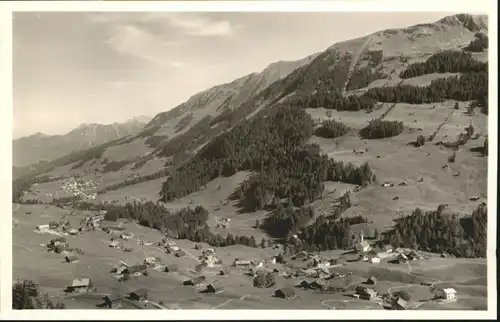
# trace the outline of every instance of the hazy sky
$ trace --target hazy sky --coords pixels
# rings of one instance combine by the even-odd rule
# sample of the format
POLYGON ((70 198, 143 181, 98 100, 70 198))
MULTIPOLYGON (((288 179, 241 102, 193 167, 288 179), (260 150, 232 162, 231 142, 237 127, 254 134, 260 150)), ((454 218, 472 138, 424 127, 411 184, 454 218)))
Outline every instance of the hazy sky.
POLYGON ((15 13, 13 24, 14 122, 14 138, 39 132, 50 134, 62 134, 84 123, 104 123, 121 122, 137 115, 153 116, 176 106, 198 92, 252 72, 260 71, 273 62, 281 60, 296 60, 323 50, 339 41, 362 36, 387 28, 399 28, 419 23, 432 22, 444 17, 447 13, 213 13, 26 13, 15 13))

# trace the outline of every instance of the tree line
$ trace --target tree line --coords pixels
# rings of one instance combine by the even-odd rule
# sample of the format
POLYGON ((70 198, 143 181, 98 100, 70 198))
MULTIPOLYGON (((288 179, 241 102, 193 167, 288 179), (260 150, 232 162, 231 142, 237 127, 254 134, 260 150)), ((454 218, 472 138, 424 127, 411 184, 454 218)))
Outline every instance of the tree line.
POLYGON ((257 241, 255 237, 241 236, 236 236, 230 233, 225 236, 218 234, 213 234, 207 224, 209 212, 203 206, 196 206, 192 208, 184 208, 172 213, 160 203, 147 202, 141 203, 137 201, 123 205, 113 204, 95 204, 84 202, 79 202, 76 208, 84 210, 106 210, 105 219, 109 221, 115 221, 121 218, 132 220, 145 227, 154 228, 170 238, 183 239, 187 239, 194 242, 205 242, 213 246, 222 247, 239 244, 251 247, 258 247, 264 244, 268 244, 268 240, 257 241))
POLYGON ((286 248, 293 253, 301 250, 312 251, 318 251, 342 249, 344 250, 351 249, 357 241, 356 236, 352 233, 351 226, 355 224, 363 223, 367 222, 367 219, 361 216, 342 218, 338 220, 333 220, 330 218, 322 215, 318 217, 314 223, 301 229, 297 234, 297 238, 289 238, 286 244, 286 248))
POLYGON ((302 108, 317 108, 334 109, 340 111, 349 111, 372 110, 377 102, 373 98, 366 96, 360 96, 354 95, 344 96, 340 91, 324 90, 324 89, 310 92, 302 91, 298 92, 288 99, 286 102, 292 106, 296 106, 302 108))
POLYGON ((488 72, 473 72, 457 76, 433 80, 430 85, 425 86, 402 85, 391 87, 381 87, 369 89, 364 95, 372 98, 379 102, 421 104, 426 103, 437 102, 449 99, 460 101, 484 100, 488 95, 488 72))
MULTIPOLYGON (((279 203, 272 213, 266 217, 260 228, 264 229, 271 237, 287 240, 293 235, 309 224, 315 217, 315 209, 310 205, 299 207, 295 207, 292 200, 288 200, 285 206, 284 203, 279 203)), ((348 191, 338 199, 338 206, 332 209, 332 214, 327 218, 334 221, 340 219, 341 214, 349 208, 351 207, 350 192, 348 191)), ((352 224, 357 222, 354 221, 361 219, 356 217, 352 217, 347 220, 352 224)), ((362 218, 360 222, 365 222, 362 218)))
POLYGON ((463 49, 470 52, 481 52, 487 49, 488 49, 489 43, 488 45, 489 41, 488 36, 483 33, 476 33, 475 38, 463 49))
POLYGON ((22 281, 17 281, 13 283, 12 290, 12 309, 16 310, 29 309, 65 309, 66 307, 64 303, 60 301, 52 301, 46 293, 40 293, 39 286, 30 280, 26 280, 22 281))
POLYGON ((470 215, 461 218, 461 217, 455 214, 449 214, 443 213, 444 205, 439 206, 436 211, 429 211, 425 212, 418 208, 414 210, 411 214, 397 219, 394 228, 386 233, 384 239, 396 247, 408 247, 433 252, 446 252, 461 257, 485 257, 487 246, 487 208, 485 204, 478 206, 476 210, 470 215))
POLYGON ((421 76, 426 74, 437 73, 484 73, 488 72, 488 63, 478 61, 468 52, 452 50, 447 50, 435 54, 431 56, 424 62, 414 63, 400 73, 400 78, 405 79, 421 76))

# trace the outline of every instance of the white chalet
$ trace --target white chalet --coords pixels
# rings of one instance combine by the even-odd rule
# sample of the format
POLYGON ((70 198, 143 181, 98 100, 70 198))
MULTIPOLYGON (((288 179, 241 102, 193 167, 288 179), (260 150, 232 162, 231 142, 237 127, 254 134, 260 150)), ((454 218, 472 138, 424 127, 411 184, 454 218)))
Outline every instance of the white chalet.
POLYGON ((457 291, 453 288, 445 288, 440 290, 438 295, 447 301, 454 301, 457 299, 456 296, 457 291))

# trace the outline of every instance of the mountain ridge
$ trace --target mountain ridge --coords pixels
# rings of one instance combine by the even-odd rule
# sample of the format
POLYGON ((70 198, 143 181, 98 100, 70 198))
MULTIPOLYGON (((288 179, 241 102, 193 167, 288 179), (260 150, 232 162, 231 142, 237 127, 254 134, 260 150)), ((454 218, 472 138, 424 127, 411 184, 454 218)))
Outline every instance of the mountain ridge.
POLYGON ((150 118, 143 116, 139 116, 130 119, 122 123, 103 124, 95 123, 83 123, 64 134, 56 135, 50 135, 38 132, 34 134, 13 140, 13 162, 16 167, 27 166, 43 161, 50 161, 64 155, 80 149, 92 147, 121 137, 135 134, 141 130, 147 123, 150 118))
MULTIPOLYGON (((152 159, 170 157, 175 151, 189 146, 192 153, 215 136, 229 129, 236 123, 247 119, 263 108, 284 100, 297 91, 312 91, 325 79, 337 90, 342 91, 350 72, 356 70, 352 75, 354 87, 348 89, 364 93, 373 83, 377 86, 391 86, 405 81, 399 78, 398 73, 405 68, 405 64, 424 60, 434 53, 463 46, 473 39, 476 31, 487 28, 487 16, 460 14, 446 17, 431 23, 424 23, 400 29, 389 29, 375 32, 369 35, 335 43, 322 51, 293 62, 279 61, 270 64, 259 73, 252 73, 238 78, 228 83, 218 85, 191 96, 187 101, 167 111, 159 113, 135 136, 117 141, 116 154, 125 156, 130 144, 153 144, 151 149, 146 149, 143 153, 150 153, 137 164, 152 163, 152 159), (407 54, 409 62, 401 62, 401 53, 407 54), (379 52, 379 57, 375 60, 374 55, 379 52)), ((115 160, 122 162, 126 160, 115 160)))

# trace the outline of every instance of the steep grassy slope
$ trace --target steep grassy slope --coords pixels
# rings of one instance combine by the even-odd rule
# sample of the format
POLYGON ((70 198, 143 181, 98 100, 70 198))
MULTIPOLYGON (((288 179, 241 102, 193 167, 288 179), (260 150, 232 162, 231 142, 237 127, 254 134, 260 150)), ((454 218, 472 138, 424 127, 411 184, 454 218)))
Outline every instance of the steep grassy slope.
MULTIPOLYGON (((335 44, 323 52, 295 63, 277 63, 258 74, 252 74, 193 96, 190 100, 168 112, 157 115, 140 134, 94 149, 67 156, 33 173, 39 175, 64 173, 69 166, 73 175, 96 171, 103 183, 99 200, 120 199, 120 190, 125 195, 131 194, 134 186, 151 188, 149 181, 157 187, 164 177, 173 176, 162 190, 167 205, 191 199, 190 194, 203 194, 200 188, 219 176, 235 175, 244 170, 262 171, 251 158, 252 151, 238 148, 261 142, 248 142, 251 133, 244 130, 238 135, 233 135, 252 122, 255 115, 263 121, 255 123, 256 128, 272 129, 265 124, 266 112, 291 105, 302 108, 318 123, 328 119, 334 119, 351 127, 349 133, 333 139, 306 137, 308 143, 318 144, 320 152, 353 168, 367 162, 376 173, 378 181, 393 180, 406 180, 409 186, 396 191, 372 185, 354 194, 360 202, 345 211, 345 216, 363 214, 384 228, 399 211, 409 211, 422 203, 434 208, 445 200, 457 212, 468 213, 476 206, 468 201, 471 196, 486 194, 486 159, 477 156, 477 146, 481 146, 487 131, 487 116, 481 113, 469 116, 466 109, 471 100, 483 100, 487 83, 487 65, 478 62, 478 52, 470 53, 465 48, 477 39, 478 31, 486 30, 486 18, 466 15, 455 15, 433 23, 414 26, 399 30, 386 30, 364 37, 335 44), (404 130, 396 137, 361 141, 357 132, 374 118, 390 121, 403 121, 404 130), (460 152, 460 162, 441 169, 451 151, 433 143, 448 140, 453 141, 471 121, 480 136, 464 145, 460 152), (411 144, 419 134, 435 139, 417 150, 411 144), (455 100, 459 100, 459 110, 455 110, 455 100), (223 160, 212 163, 214 157, 223 160)), ((279 170, 280 175, 260 188, 266 201, 268 195, 311 202, 325 214, 333 214, 340 194, 318 194, 311 182, 305 180, 306 190, 301 184, 289 191, 275 188, 293 181, 279 170)), ((241 200, 245 190, 251 194, 257 183, 251 180, 234 189, 241 200)), ((252 218, 264 219, 263 214, 258 212, 252 218)), ((55 180, 50 186, 57 186, 61 181, 55 180)), ((220 197, 219 203, 223 204, 226 197, 220 197)), ((154 200, 159 194, 145 199, 154 200)), ((227 216, 236 210, 231 207, 227 216)), ((271 163, 265 167, 276 167, 271 163)))

